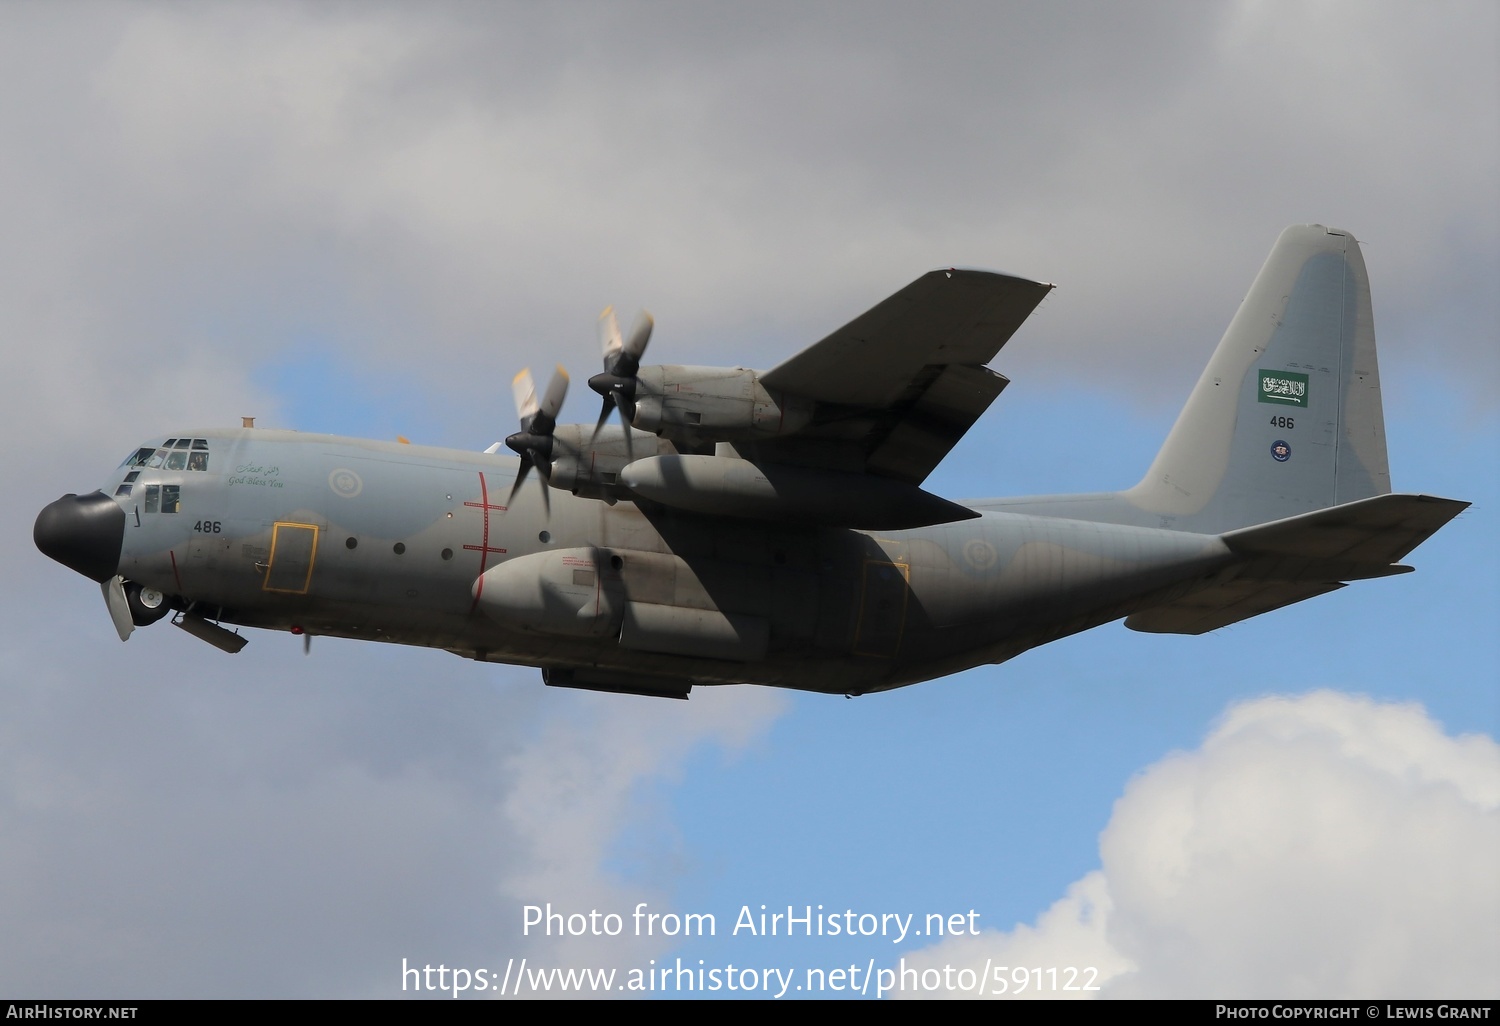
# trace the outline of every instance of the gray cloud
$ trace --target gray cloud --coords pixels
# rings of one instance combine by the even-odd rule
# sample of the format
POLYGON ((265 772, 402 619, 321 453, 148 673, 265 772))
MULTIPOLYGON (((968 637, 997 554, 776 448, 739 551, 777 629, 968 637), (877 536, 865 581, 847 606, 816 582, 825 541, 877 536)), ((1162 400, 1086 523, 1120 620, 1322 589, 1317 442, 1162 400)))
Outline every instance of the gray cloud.
POLYGON ((115 337, 154 328, 162 345, 277 353, 311 329, 430 388, 454 387, 449 361, 479 359, 503 372, 521 361, 591 361, 591 315, 606 302, 652 305, 673 352, 769 362, 793 351, 935 263, 996 265, 1063 284, 1005 361, 1030 374, 1157 385, 1146 368, 1180 356, 1189 383, 1280 227, 1303 219, 1337 223, 1372 242, 1378 317, 1404 334, 1435 318, 1460 327, 1423 342, 1462 379, 1495 379, 1492 345, 1497 180, 1495 13, 1484 5, 1323 9, 948 5, 935 7, 756 9, 645 4, 549 8, 489 5, 418 11, 405 7, 108 8, 82 43, 33 15, 31 58, 17 63, 13 95, 39 98, 8 117, 32 141, 8 185, 29 211, 33 239, 111 315, 115 337))
POLYGON ((559 910, 628 912, 639 901, 670 910, 672 895, 659 879, 626 879, 607 867, 623 827, 649 830, 654 813, 641 794, 705 743, 739 748, 779 711, 779 694, 752 690, 708 694, 666 709, 606 696, 543 694, 530 674, 468 664, 432 652, 388 652, 320 638, 309 660, 264 633, 231 665, 222 654, 175 637, 136 637, 128 650, 80 624, 34 623, 13 607, 8 618, 39 636, 82 635, 69 652, 7 676, 0 704, 0 866, 0 902, 7 919, 0 984, 10 993, 79 996, 387 996, 400 992, 400 960, 503 971, 505 958, 529 956, 535 964, 565 964, 634 965, 663 950, 660 942, 522 935, 522 908, 552 902, 559 910))

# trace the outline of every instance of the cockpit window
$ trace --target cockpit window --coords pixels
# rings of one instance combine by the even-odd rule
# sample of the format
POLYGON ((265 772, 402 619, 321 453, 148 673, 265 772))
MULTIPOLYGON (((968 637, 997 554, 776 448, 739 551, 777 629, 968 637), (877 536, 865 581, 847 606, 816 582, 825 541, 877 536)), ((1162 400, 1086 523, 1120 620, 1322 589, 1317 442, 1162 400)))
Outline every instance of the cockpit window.
POLYGON ((143 447, 136 450, 121 464, 121 468, 138 468, 197 471, 207 472, 209 462, 209 440, 202 438, 169 438, 159 447, 143 447))
POLYGON ((147 485, 144 506, 144 512, 149 514, 158 512, 174 514, 180 512, 180 486, 174 485, 147 485))

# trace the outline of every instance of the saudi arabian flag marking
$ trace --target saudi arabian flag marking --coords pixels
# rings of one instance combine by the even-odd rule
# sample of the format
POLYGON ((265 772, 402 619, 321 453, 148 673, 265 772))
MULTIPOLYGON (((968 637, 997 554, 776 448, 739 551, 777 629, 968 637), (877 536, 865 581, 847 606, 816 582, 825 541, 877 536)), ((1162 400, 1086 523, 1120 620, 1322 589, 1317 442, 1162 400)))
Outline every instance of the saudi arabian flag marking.
POLYGON ((1260 402, 1305 407, 1308 403, 1308 375, 1301 373, 1277 370, 1261 370, 1259 374, 1260 384, 1258 398, 1260 402))

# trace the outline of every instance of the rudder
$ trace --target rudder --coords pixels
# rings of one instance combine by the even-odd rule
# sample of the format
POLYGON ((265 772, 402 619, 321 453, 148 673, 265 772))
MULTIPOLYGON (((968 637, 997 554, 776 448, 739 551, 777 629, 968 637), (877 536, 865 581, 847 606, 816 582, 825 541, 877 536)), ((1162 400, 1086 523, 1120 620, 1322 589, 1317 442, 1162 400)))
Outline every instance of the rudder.
POLYGON ((1136 506, 1161 516, 1164 526, 1217 534, 1390 492, 1390 484, 1368 277, 1357 241, 1347 232, 1318 225, 1297 225, 1282 232, 1145 477, 1124 495, 1136 506))

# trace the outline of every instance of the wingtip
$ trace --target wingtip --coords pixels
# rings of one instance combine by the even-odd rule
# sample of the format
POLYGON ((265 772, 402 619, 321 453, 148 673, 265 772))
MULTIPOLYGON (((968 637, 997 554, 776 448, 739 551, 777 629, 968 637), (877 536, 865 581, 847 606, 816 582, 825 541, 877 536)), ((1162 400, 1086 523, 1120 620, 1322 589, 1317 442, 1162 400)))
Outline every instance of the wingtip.
POLYGON ((950 279, 956 277, 991 278, 1007 279, 1013 282, 1040 287, 1049 291, 1057 287, 1055 283, 1033 279, 1024 275, 1018 275, 993 269, 967 266, 955 266, 935 269, 929 274, 941 274, 950 279))

